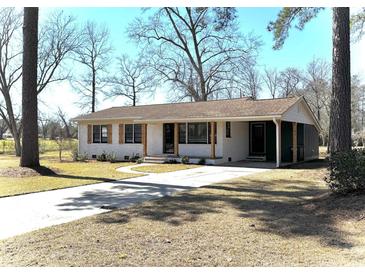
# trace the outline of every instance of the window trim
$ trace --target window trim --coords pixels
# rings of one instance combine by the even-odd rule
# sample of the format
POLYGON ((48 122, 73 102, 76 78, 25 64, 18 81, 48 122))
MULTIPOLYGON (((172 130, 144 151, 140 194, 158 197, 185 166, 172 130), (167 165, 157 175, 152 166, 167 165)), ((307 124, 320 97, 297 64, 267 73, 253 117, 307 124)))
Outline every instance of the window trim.
POLYGON ((178 123, 178 130, 179 138, 178 142, 179 141, 178 143, 181 144, 187 144, 188 142, 188 123, 178 123), (185 125, 185 138, 184 142, 180 142, 180 125, 185 125))
POLYGON ((108 137, 109 133, 108 130, 108 126, 103 124, 93 124, 92 127, 92 143, 95 144, 107 144, 108 142, 108 137), (99 142, 96 142, 94 139, 94 127, 99 127, 99 142), (103 141, 102 130, 102 128, 106 128, 106 132, 107 136, 106 137, 106 141, 103 141))
POLYGON ((142 124, 136 124, 132 123, 134 124, 124 124, 124 143, 127 144, 142 144, 142 124), (141 127, 141 140, 140 142, 136 142, 135 139, 135 125, 140 125, 141 127), (132 141, 127 141, 126 133, 127 134, 126 126, 130 126, 128 125, 132 125, 132 141))

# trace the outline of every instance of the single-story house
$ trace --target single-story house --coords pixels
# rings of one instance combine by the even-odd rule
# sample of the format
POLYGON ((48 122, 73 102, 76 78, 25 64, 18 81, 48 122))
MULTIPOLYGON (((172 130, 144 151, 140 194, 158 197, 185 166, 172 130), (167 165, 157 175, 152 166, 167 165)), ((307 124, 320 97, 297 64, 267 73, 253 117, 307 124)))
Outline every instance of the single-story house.
POLYGON ((190 160, 196 162, 203 158, 207 163, 216 164, 247 159, 276 162, 277 168, 283 163, 288 163, 318 158, 319 152, 319 142, 318 133, 320 125, 303 97, 292 97, 288 98, 255 100, 248 98, 162 104, 114 107, 88 114, 79 116, 73 119, 78 122, 79 153, 85 154, 92 159, 103 153, 112 153, 119 159, 123 160, 134 156, 147 157, 162 157, 179 159, 183 156, 188 156, 190 160))

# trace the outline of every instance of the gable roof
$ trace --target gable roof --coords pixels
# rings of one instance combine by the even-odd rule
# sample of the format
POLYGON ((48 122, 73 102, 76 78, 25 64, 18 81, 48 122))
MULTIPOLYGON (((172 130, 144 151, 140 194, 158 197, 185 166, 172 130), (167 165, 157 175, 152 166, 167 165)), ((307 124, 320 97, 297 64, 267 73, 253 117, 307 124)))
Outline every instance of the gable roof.
POLYGON ((222 119, 227 118, 235 118, 256 117, 260 116, 265 117, 271 117, 280 116, 288 110, 292 106, 298 102, 303 97, 294 97, 275 99, 264 99, 256 100, 246 97, 244 98, 205 101, 197 102, 190 102, 131 106, 114 107, 73 118, 74 121, 101 120, 110 120, 121 119, 141 121, 166 120, 173 120, 218 118, 222 119))

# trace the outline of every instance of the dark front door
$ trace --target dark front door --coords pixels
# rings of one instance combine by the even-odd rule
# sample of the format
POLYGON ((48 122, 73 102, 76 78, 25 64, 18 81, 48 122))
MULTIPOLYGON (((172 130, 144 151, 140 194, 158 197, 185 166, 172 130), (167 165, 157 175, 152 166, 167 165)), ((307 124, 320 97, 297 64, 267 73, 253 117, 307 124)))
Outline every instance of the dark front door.
POLYGON ((264 155, 265 153, 265 123, 263 122, 256 122, 250 124, 250 154, 253 155, 264 155))
POLYGON ((169 123, 167 124, 163 124, 163 131, 164 143, 164 147, 163 152, 167 154, 173 154, 174 152, 174 125, 173 123, 169 123))

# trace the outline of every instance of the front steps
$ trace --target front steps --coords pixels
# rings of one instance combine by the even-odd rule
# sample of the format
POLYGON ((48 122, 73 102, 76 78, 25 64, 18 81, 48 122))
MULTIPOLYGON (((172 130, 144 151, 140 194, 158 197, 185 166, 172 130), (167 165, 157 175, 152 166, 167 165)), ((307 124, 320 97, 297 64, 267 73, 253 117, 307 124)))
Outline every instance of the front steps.
POLYGON ((245 159, 248 161, 253 161, 262 162, 266 161, 266 156, 249 156, 245 159))
POLYGON ((146 163, 153 163, 160 164, 164 163, 168 161, 168 157, 164 156, 146 156, 145 158, 144 156, 143 162, 146 163))

